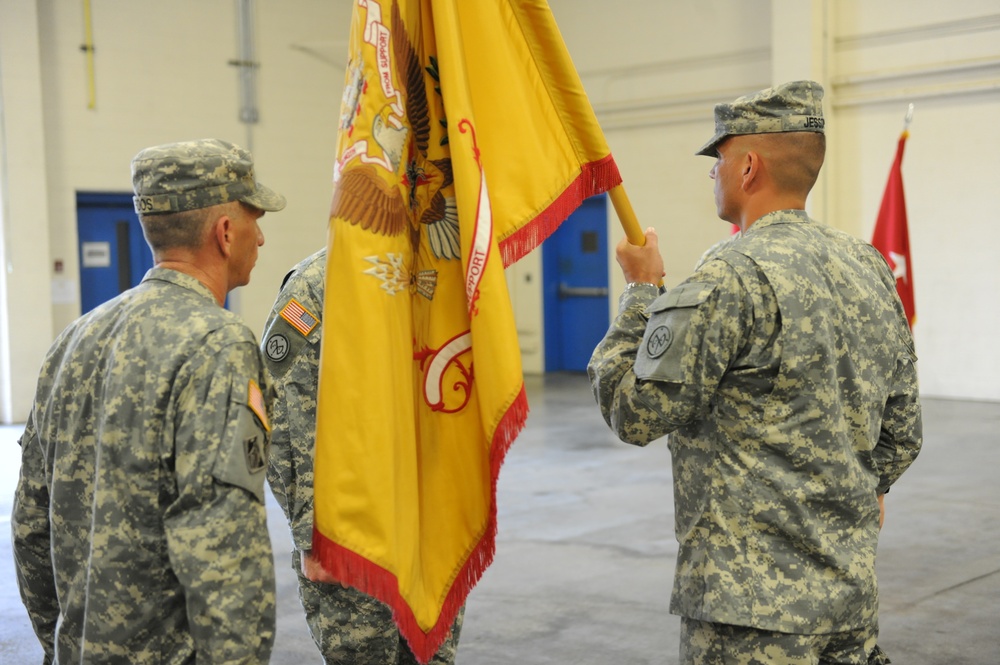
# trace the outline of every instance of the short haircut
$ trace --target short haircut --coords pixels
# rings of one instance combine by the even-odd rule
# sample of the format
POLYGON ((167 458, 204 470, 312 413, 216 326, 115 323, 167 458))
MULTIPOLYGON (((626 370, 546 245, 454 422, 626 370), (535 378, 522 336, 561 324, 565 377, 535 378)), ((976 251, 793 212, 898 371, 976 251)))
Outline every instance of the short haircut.
POLYGON ((147 214, 139 215, 145 239, 154 253, 181 247, 195 249, 201 246, 204 241, 208 220, 218 213, 217 206, 173 213, 147 214))
POLYGON ((756 135, 762 140, 759 144, 763 155, 767 161, 774 183, 780 190, 805 196, 809 193, 816 182, 825 158, 826 139, 825 134, 812 132, 788 132, 756 135))

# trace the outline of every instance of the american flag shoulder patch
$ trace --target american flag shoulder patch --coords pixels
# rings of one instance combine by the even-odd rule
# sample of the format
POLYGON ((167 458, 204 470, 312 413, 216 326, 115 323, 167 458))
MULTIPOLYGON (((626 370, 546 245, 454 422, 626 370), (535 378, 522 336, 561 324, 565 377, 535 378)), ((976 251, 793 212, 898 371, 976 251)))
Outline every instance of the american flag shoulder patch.
POLYGON ((270 431, 270 427, 263 395, 261 390, 257 383, 252 379, 250 379, 248 389, 248 407, 258 416, 266 431, 270 431))
POLYGON ((315 328, 319 321, 319 319, 301 305, 296 299, 292 298, 279 312, 280 316, 305 337, 315 328))

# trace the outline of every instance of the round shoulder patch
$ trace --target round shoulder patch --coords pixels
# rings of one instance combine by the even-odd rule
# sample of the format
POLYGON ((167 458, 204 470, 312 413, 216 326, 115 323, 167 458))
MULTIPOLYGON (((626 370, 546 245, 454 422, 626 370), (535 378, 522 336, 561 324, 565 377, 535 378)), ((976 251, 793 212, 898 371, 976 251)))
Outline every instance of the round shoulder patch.
POLYGON ((288 338, 284 335, 280 333, 274 333, 268 339, 265 345, 265 352, 268 358, 275 362, 279 362, 285 359, 289 352, 290 347, 288 338))
POLYGON ((652 331, 648 338, 646 345, 646 351, 649 357, 653 358, 657 358, 665 353, 670 346, 673 340, 673 334, 670 328, 665 325, 661 325, 652 331))

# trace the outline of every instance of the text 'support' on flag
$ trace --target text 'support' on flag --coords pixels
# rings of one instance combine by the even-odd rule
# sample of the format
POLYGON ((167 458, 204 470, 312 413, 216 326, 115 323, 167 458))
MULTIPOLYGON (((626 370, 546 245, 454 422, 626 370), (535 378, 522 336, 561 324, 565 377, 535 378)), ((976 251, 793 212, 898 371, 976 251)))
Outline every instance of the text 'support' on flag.
POLYGON ((469 593, 493 558, 496 527, 495 484, 505 452, 525 423, 527 412, 517 337, 503 269, 541 243, 586 198, 620 185, 620 176, 547 4, 541 0, 357 0, 352 19, 347 75, 340 116, 330 227, 316 450, 314 554, 336 578, 386 602, 415 655, 424 663, 433 656, 469 593))
POLYGON ((908 233, 908 224, 901 168, 905 143, 909 132, 904 130, 898 141, 896 155, 889 174, 873 235, 872 244, 881 252, 888 262, 896 279, 896 287, 911 329, 916 319, 913 283, 913 270, 908 233))

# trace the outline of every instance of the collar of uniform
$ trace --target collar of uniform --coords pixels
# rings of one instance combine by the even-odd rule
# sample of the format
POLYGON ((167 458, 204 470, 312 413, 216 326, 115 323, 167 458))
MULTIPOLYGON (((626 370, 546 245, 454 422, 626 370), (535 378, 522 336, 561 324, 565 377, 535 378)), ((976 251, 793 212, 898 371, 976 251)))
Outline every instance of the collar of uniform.
POLYGON ((168 282, 194 291, 215 303, 217 302, 215 297, 209 288, 196 278, 173 269, 154 267, 149 270, 143 278, 143 282, 155 280, 168 282))
POLYGON ((766 227, 773 224, 803 222, 812 222, 805 210, 795 209, 784 209, 771 212, 761 217, 754 222, 744 234, 749 234, 754 233, 757 229, 766 227))

